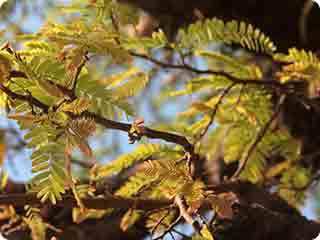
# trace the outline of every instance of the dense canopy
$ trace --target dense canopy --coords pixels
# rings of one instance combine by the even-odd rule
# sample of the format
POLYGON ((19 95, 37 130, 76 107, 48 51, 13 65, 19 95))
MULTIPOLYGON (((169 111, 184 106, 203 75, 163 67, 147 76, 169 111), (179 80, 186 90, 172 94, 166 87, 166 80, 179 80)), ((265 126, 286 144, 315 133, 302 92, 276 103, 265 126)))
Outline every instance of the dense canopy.
POLYGON ((0 99, 3 122, 0 126, 0 162, 1 166, 0 187, 0 233, 8 239, 31 239, 35 240, 56 239, 96 240, 109 239, 194 239, 221 240, 246 239, 250 240, 279 239, 305 240, 314 239, 320 232, 320 224, 303 216, 301 211, 308 201, 316 203, 320 164, 319 153, 320 137, 320 7, 310 0, 281 1, 163 0, 84 0, 62 1, 8 1, 1 6, 1 20, 4 27, 1 32, 0 69, 0 99), (27 26, 36 17, 39 28, 27 26), (28 172, 19 180, 16 173, 20 171, 28 172))

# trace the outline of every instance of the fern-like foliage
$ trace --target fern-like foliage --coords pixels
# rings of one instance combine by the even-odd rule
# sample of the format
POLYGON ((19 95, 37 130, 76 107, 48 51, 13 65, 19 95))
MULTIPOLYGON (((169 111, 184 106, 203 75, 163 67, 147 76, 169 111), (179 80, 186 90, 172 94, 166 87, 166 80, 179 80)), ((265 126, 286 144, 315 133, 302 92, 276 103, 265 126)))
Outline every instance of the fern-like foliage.
POLYGON ((62 105, 59 109, 61 111, 66 112, 70 112, 78 115, 87 110, 88 110, 91 104, 91 102, 89 99, 85 98, 80 98, 76 99, 70 103, 66 103, 62 105))
POLYGON ((45 223, 40 214, 40 209, 29 206, 27 206, 25 207, 26 213, 26 217, 23 219, 26 224, 30 229, 31 231, 31 235, 32 239, 39 240, 45 240, 46 238, 46 231, 48 227, 48 225, 49 224, 45 223))
POLYGON ((308 84, 308 89, 307 96, 313 98, 311 97, 316 97, 319 95, 320 81, 319 75, 320 73, 320 61, 318 57, 313 53, 311 51, 299 50, 295 48, 288 49, 288 54, 275 54, 274 59, 281 62, 287 63, 278 74, 279 80, 284 83, 288 82, 301 81, 306 81, 308 84))
MULTIPOLYGON (((191 218, 203 212, 198 211, 203 204, 210 202, 215 213, 219 214, 219 208, 227 207, 227 215, 232 215, 232 209, 226 201, 208 190, 210 170, 193 175, 198 163, 212 164, 218 152, 221 165, 231 166, 241 164, 243 159, 247 161, 239 176, 243 180, 262 185, 264 181, 277 182, 273 189, 294 206, 300 206, 306 196, 299 189, 307 188, 312 180, 312 170, 304 168, 300 162, 302 143, 292 137, 288 131, 280 127, 274 116, 276 94, 283 85, 285 94, 291 82, 304 81, 308 84, 307 98, 319 97, 320 62, 316 54, 293 48, 286 54, 275 53, 277 47, 264 33, 250 24, 234 21, 225 22, 216 18, 199 21, 178 32, 176 42, 172 42, 160 28, 149 36, 140 37, 130 33, 130 24, 137 24, 138 12, 111 0, 78 1, 57 8, 65 13, 78 13, 73 16, 63 16, 63 23, 46 23, 38 35, 24 35, 22 50, 16 51, 8 43, 0 53, 0 89, 7 93, 0 96, 0 103, 9 107, 10 113, 8 118, 16 121, 25 132, 26 147, 31 148, 32 178, 27 188, 44 202, 48 200, 54 204, 63 199, 63 193, 71 192, 78 206, 72 209, 73 222, 80 223, 87 219, 99 219, 115 211, 111 209, 98 210, 86 209, 83 198, 106 198, 101 191, 96 191, 101 181, 121 177, 121 184, 109 192, 118 198, 171 199, 180 208, 160 209, 149 212, 128 208, 122 217, 120 226, 123 231, 128 231, 142 217, 151 234, 165 232, 182 215, 184 206, 191 218), (122 137, 118 143, 112 141, 118 136, 104 135, 103 127, 137 133, 139 138, 149 136, 169 141, 172 145, 144 143, 139 145, 131 152, 123 154, 104 164, 93 162, 103 155, 122 151, 122 137), (159 107, 151 117, 162 121, 149 128, 142 128, 140 120, 134 121, 130 130, 129 124, 122 123, 124 114, 128 117, 136 115, 135 110, 139 108, 136 99, 142 92, 152 99, 140 103, 159 107), (158 80, 163 80, 164 71, 170 68, 178 70, 173 77, 163 84, 163 91, 155 92, 158 80), (214 43, 239 46, 250 51, 234 51, 229 48, 211 48, 214 43), (282 63, 282 68, 274 75, 270 74, 269 64, 272 59, 282 63), (87 183, 90 174, 90 184, 80 184, 73 171, 80 168, 87 183), (177 102, 177 108, 164 107, 167 102, 177 102), (89 163, 78 161, 79 156, 93 161, 89 163), (173 122, 172 112, 178 109, 179 113, 173 122), (265 75, 275 77, 274 82, 267 81, 265 75), (99 151, 96 140, 101 140, 103 147, 99 151), (259 59, 253 58, 253 53, 260 53, 259 59), (152 63, 143 65, 139 58, 152 63), (261 131, 268 125, 261 138, 261 131), (150 129, 161 130, 161 134, 150 129), (106 146, 111 138, 111 146, 106 146), (148 91, 143 92, 149 86, 148 91)), ((47 227, 36 208, 28 208, 26 221, 35 239, 44 239, 47 227)), ((201 224, 200 235, 194 239, 214 239, 207 224, 201 224)), ((222 172, 221 181, 230 178, 229 173, 222 172)))
POLYGON ((295 48, 292 48, 288 50, 288 54, 284 54, 278 53, 274 55, 275 60, 276 60, 289 63, 301 63, 309 65, 319 66, 319 60, 317 56, 312 52, 311 51, 299 50, 295 48))
POLYGON ((128 98, 135 96, 141 92, 147 85, 149 81, 148 73, 142 73, 139 69, 134 68, 115 74, 104 77, 95 81, 90 80, 89 76, 87 75, 79 79, 78 87, 80 95, 86 98, 91 99, 91 109, 97 112, 101 112, 104 116, 109 117, 113 117, 123 112, 130 116, 134 115, 135 113, 131 104, 129 103, 128 98))
POLYGON ((32 171, 35 175, 29 183, 30 191, 37 192, 37 196, 44 202, 48 199, 55 204, 57 200, 61 200, 69 181, 71 181, 70 176, 68 176, 65 170, 65 154, 64 152, 65 148, 63 140, 57 141, 55 138, 57 137, 55 129, 49 126, 40 126, 33 129, 24 137, 28 142, 29 147, 35 148, 35 149, 31 156, 32 162, 32 171))
POLYGON ((150 178, 155 178, 158 184, 154 185, 153 188, 148 189, 147 194, 149 196, 160 197, 164 197, 171 198, 177 195, 181 195, 186 199, 189 206, 198 203, 204 198, 204 192, 205 186, 202 181, 194 181, 190 175, 188 167, 184 164, 180 164, 173 160, 161 159, 159 160, 154 160, 145 162, 143 170, 144 174, 150 178))
POLYGON ((145 144, 138 146, 135 150, 135 151, 128 154, 123 155, 112 161, 104 166, 99 167, 98 169, 94 171, 94 177, 102 177, 117 173, 133 165, 134 163, 145 160, 154 155, 164 153, 162 152, 170 151, 170 147, 166 145, 154 144, 145 144))
POLYGON ((211 19, 208 19, 204 21, 199 21, 195 23, 190 25, 187 30, 181 30, 179 35, 180 37, 180 43, 182 47, 187 48, 196 48, 207 45, 213 42, 221 42, 227 44, 238 44, 247 49, 259 52, 263 52, 268 54, 272 54, 276 49, 276 47, 269 37, 262 33, 259 29, 255 28, 250 24, 247 24, 243 22, 231 21, 224 23, 222 20, 215 18, 211 19))

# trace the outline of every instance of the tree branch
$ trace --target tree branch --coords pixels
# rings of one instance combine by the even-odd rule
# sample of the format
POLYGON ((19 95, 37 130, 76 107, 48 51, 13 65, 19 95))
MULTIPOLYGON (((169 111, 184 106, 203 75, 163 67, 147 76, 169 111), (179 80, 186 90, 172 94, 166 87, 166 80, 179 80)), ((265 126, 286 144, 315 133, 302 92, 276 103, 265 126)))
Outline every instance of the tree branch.
POLYGON ((20 95, 15 93, 8 88, 1 84, 0 85, 0 90, 7 94, 8 96, 14 100, 15 99, 21 100, 22 101, 27 102, 34 106, 38 107, 43 110, 43 111, 47 113, 49 109, 49 107, 45 104, 41 102, 32 96, 30 95, 20 95))
MULTIPOLYGON (((164 132, 144 127, 144 131, 140 135, 153 139, 161 139, 173 143, 180 145, 188 152, 192 155, 194 149, 192 144, 183 136, 167 132, 164 132)), ((67 113, 70 117, 75 118, 87 117, 95 120, 95 122, 105 127, 105 128, 123 131, 128 133, 131 128, 131 124, 124 123, 111 120, 105 118, 95 113, 89 111, 85 111, 79 115, 72 113, 67 113)), ((43 110, 46 114, 50 107, 41 102, 32 96, 30 95, 20 95, 15 93, 8 88, 1 84, 0 85, 0 90, 7 94, 7 95, 13 99, 16 99, 27 102, 32 105, 36 106, 43 110)))
MULTIPOLYGON (((165 200, 157 200, 126 198, 108 196, 103 198, 85 198, 81 199, 85 207, 89 209, 106 209, 110 208, 125 209, 135 209, 147 211, 151 210, 165 207, 170 205, 173 201, 165 200)), ((37 194, 27 193, 25 194, 4 194, 0 195, 0 204, 8 205, 12 205, 16 207, 22 207, 26 205, 43 205, 39 198, 35 195, 37 194)), ((78 206, 76 199, 70 195, 65 195, 62 200, 57 203, 57 206, 68 207, 72 208, 78 206)))
POLYGON ((202 70, 194 67, 188 64, 175 64, 159 61, 161 60, 156 59, 144 54, 134 53, 135 52, 130 52, 131 55, 137 57, 147 60, 163 68, 176 69, 186 70, 197 74, 216 75, 222 76, 227 78, 231 81, 236 84, 241 84, 245 85, 249 84, 256 85, 262 85, 262 86, 266 85, 275 87, 285 92, 289 90, 288 89, 284 84, 282 84, 275 79, 261 80, 263 79, 243 79, 235 77, 228 73, 223 71, 216 71, 208 69, 206 70, 202 70))

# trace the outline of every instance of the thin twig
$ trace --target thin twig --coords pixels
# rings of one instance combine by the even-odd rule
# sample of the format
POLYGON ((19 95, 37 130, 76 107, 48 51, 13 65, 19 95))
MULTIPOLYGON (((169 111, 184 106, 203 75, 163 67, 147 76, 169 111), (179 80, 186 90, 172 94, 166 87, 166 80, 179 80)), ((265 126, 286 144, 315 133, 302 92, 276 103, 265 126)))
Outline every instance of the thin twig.
POLYGON ((82 59, 81 63, 78 65, 74 74, 72 81, 72 86, 71 90, 72 90, 73 99, 77 98, 76 97, 75 91, 76 91, 77 84, 79 76, 81 72, 81 71, 85 65, 88 60, 89 60, 88 55, 87 57, 88 52, 86 51, 83 56, 82 59))
POLYGON ((155 240, 163 239, 163 237, 172 231, 174 227, 178 224, 182 217, 181 213, 175 220, 175 221, 171 223, 167 229, 167 230, 164 231, 161 235, 154 239, 155 240))
POLYGON ((219 98, 217 102, 212 110, 210 117, 210 120, 206 126, 200 134, 197 140, 197 142, 201 140, 206 134, 208 131, 210 127, 214 121, 216 114, 223 100, 230 91, 236 84, 237 83, 232 83, 230 86, 225 89, 219 98))
POLYGON ((278 115, 281 109, 281 107, 285 99, 286 95, 282 95, 279 100, 275 110, 274 112, 269 120, 258 133, 256 137, 252 143, 244 153, 241 158, 239 162, 239 165, 237 170, 231 178, 233 180, 237 179, 243 170, 246 166, 248 162, 248 161, 256 148, 263 138, 267 132, 272 123, 278 115))
POLYGON ((275 87, 286 92, 288 90, 285 85, 282 84, 275 79, 261 80, 263 79, 243 79, 235 77, 228 73, 223 71, 216 71, 208 69, 206 70, 202 70, 194 67, 188 64, 175 64, 159 61, 161 60, 156 59, 144 54, 134 53, 136 52, 130 52, 131 55, 137 57, 147 60, 151 62, 164 68, 179 69, 190 71, 197 74, 219 75, 227 78, 234 83, 247 85, 248 84, 256 85, 260 85, 262 86, 267 85, 275 87))

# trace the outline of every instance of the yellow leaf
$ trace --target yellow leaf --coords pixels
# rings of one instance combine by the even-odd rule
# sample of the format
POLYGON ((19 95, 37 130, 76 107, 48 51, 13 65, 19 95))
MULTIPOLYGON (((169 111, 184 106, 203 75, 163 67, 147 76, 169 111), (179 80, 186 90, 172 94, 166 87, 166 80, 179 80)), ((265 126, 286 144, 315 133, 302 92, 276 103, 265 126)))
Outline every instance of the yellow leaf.
POLYGON ((0 146, 0 166, 2 166, 5 158, 6 146, 5 144, 1 143, 0 146))
POLYGON ((6 82, 9 78, 11 70, 11 64, 9 59, 2 54, 0 54, 0 83, 2 83, 6 82))
POLYGON ((199 111, 204 112, 208 112, 212 111, 212 109, 208 104, 201 102, 193 102, 192 105, 192 107, 198 110, 199 111))
POLYGON ((70 103, 62 105, 63 106, 59 108, 60 111, 71 112, 76 114, 80 114, 88 109, 91 105, 91 100, 87 98, 78 98, 76 99, 70 103))
POLYGON ((266 174, 267 179, 268 178, 271 178, 276 176, 283 172, 284 171, 288 170, 289 169, 291 165, 289 160, 282 162, 277 164, 269 169, 266 174))
POLYGON ((53 83, 49 81, 43 80, 38 80, 37 83, 40 89, 52 96, 57 97, 64 97, 65 95, 61 89, 56 85, 53 83))
POLYGON ((120 227, 123 231, 127 231, 140 217, 140 216, 139 212, 131 209, 129 209, 124 215, 121 220, 120 227))
POLYGON ((41 121, 42 120, 44 120, 44 117, 32 115, 30 114, 21 115, 17 114, 11 114, 7 116, 9 117, 7 118, 15 120, 20 121, 26 124, 30 124, 41 121))
POLYGON ((134 67, 131 68, 127 70, 127 71, 115 74, 112 75, 104 78, 100 80, 99 79, 99 83, 103 84, 109 87, 114 87, 118 85, 123 81, 140 72, 141 72, 138 68, 134 67))
POLYGON ((80 223, 87 219, 99 219, 110 211, 110 209, 106 210, 87 209, 86 209, 74 208, 72 210, 72 218, 75 223, 80 223))
POLYGON ((208 240, 214 240, 213 236, 212 235, 207 226, 208 225, 204 225, 201 230, 200 232, 201 236, 208 240))
POLYGON ((235 109, 236 109, 237 112, 241 114, 247 118, 249 122, 255 125, 257 124, 257 120, 255 116, 251 113, 247 111, 244 107, 237 105, 235 109))

